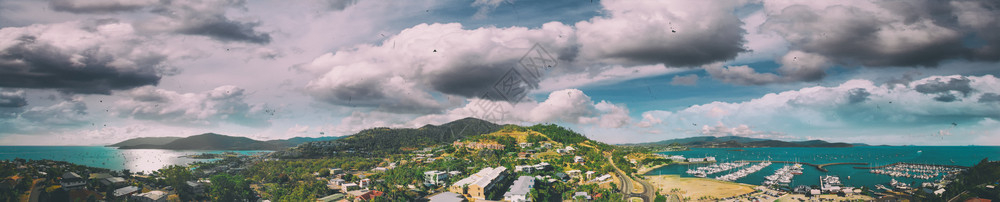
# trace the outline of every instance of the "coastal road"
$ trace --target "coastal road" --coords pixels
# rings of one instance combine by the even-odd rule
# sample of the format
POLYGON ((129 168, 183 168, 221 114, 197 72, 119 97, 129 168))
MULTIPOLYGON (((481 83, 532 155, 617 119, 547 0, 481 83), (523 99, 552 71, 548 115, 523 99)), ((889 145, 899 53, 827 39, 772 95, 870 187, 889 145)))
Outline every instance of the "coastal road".
POLYGON ((629 176, 625 175, 614 163, 610 155, 607 156, 607 158, 616 172, 616 175, 620 176, 619 180, 622 180, 623 184, 621 192, 622 192, 626 199, 632 197, 638 197, 647 202, 651 201, 656 197, 648 197, 647 193, 653 193, 648 190, 652 187, 648 186, 643 187, 644 193, 632 193, 632 188, 633 184, 632 183, 633 179, 629 176))
POLYGON ((636 179, 635 181, 642 185, 644 188, 643 190, 644 192, 640 194, 647 200, 645 201, 651 201, 655 198, 656 188, 654 187, 648 182, 642 179, 636 179))

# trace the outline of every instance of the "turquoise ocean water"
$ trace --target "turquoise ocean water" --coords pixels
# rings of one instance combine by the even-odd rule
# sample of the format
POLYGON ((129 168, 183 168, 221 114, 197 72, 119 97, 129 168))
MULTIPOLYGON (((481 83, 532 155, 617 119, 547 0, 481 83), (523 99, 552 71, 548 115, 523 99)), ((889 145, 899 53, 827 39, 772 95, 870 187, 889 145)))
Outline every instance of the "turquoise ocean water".
MULTIPOLYGON (((41 159, 47 159, 61 161, 66 161, 71 163, 95 167, 117 170, 128 169, 133 172, 137 172, 142 171, 147 172, 156 170, 169 165, 181 165, 199 161, 210 161, 212 160, 201 159, 181 158, 181 156, 193 154, 206 153, 221 153, 227 151, 215 150, 176 150, 142 149, 120 150, 112 147, 90 146, 0 146, 0 160, 11 160, 16 158, 40 160, 41 159)), ((237 153, 248 154, 271 151, 231 151, 237 153)))
MULTIPOLYGON (((757 160, 792 161, 819 164, 849 162, 868 163, 872 166, 884 165, 899 162, 947 165, 971 166, 986 158, 994 161, 1000 159, 1000 147, 994 146, 872 146, 866 147, 831 148, 742 148, 743 151, 737 151, 737 148, 694 148, 690 151, 660 152, 661 154, 676 155, 682 155, 686 157, 700 157, 711 156, 716 157, 719 162, 729 162, 739 160, 757 160)), ((885 184, 894 178, 886 175, 870 174, 867 169, 859 169, 853 168, 861 165, 834 165, 825 167, 830 172, 822 172, 811 166, 805 166, 804 173, 793 178, 791 186, 806 185, 818 185, 820 175, 839 175, 846 186, 861 186, 872 187, 876 184, 885 184)), ((764 177, 771 174, 786 164, 775 163, 735 182, 758 185, 765 181, 764 177)), ((663 167, 650 171, 645 175, 680 175, 684 177, 694 177, 685 173, 687 169, 706 165, 672 165, 663 167)), ((897 181, 918 184, 929 180, 896 177, 897 181)), ((728 174, 727 172, 707 176, 712 177, 728 174)))

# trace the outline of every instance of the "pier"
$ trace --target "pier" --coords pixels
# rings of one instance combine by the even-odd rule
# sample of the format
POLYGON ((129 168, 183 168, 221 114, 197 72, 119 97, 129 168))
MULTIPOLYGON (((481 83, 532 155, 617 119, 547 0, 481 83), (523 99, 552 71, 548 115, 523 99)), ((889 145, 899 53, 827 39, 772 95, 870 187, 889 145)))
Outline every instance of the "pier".
MULTIPOLYGON (((816 169, 823 172, 827 172, 829 171, 823 167, 835 165, 868 165, 868 163, 843 162, 839 163, 816 164, 802 162, 786 161, 771 161, 769 162, 776 163, 796 164, 794 163, 811 166, 818 168, 816 169)), ((753 161, 746 161, 749 162, 764 162, 760 160, 755 160, 753 161)), ((857 168, 859 167, 854 167, 857 168)))
POLYGON ((896 162, 898 163, 894 163, 880 166, 870 167, 855 167, 853 168, 860 169, 879 169, 883 168, 897 165, 902 164, 918 165, 931 166, 938 166, 942 167, 959 168, 966 169, 970 168, 968 166, 948 165, 928 164, 914 163, 896 162))

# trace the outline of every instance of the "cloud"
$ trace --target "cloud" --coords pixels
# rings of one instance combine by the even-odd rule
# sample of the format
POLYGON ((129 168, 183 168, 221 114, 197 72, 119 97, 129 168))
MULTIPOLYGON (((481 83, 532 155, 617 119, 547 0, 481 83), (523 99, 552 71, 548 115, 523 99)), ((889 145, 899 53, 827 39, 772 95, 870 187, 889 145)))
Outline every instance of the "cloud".
POLYGON ((675 85, 692 86, 697 85, 698 77, 699 79, 698 75, 694 74, 690 74, 684 76, 676 75, 673 77, 670 83, 671 85, 675 85))
POLYGON ((501 4, 506 2, 513 4, 515 0, 476 0, 470 5, 473 7, 477 7, 478 9, 476 13, 473 16, 474 19, 482 19, 484 18, 501 4))
POLYGON ((701 132, 702 135, 719 137, 726 136, 734 136, 749 137, 762 138, 766 137, 770 138, 777 137, 785 137, 782 139, 789 139, 784 133, 776 132, 768 132, 754 131, 750 126, 743 124, 731 128, 720 123, 715 126, 702 125, 701 132))
POLYGON ((26 94, 24 90, 0 89, 0 108, 15 108, 22 107, 27 105, 26 98, 26 94))
POLYGON ((720 63, 713 63, 715 64, 710 64, 703 67, 710 76, 725 83, 730 83, 742 85, 762 85, 782 81, 782 78, 772 73, 758 73, 753 69, 746 65, 725 67, 720 63))
POLYGON ((271 42, 270 34, 255 30, 262 24, 253 20, 235 20, 225 16, 228 8, 242 8, 246 1, 240 0, 202 1, 194 0, 175 0, 173 1, 163 1, 152 7, 150 12, 158 16, 152 19, 137 23, 136 26, 148 31, 171 32, 190 35, 199 35, 226 42, 243 42, 261 44, 267 44, 271 42))
POLYGON ((917 85, 913 88, 918 92, 928 94, 932 94, 949 93, 953 91, 959 92, 963 94, 963 96, 968 96, 973 90, 970 85, 971 81, 969 78, 963 77, 953 78, 944 82, 939 78, 932 80, 922 84, 917 85))
POLYGON ((871 95, 865 88, 856 88, 848 91, 848 100, 851 104, 864 102, 868 100, 871 95))
POLYGON ((356 4, 359 0, 319 0, 330 10, 336 11, 343 10, 352 5, 356 4))
POLYGON ((211 90, 198 93, 183 93, 150 87, 143 87, 126 92, 127 99, 116 101, 114 109, 117 116, 143 120, 151 120, 164 123, 172 124, 204 126, 215 126, 222 122, 232 123, 252 127, 263 127, 270 126, 269 118, 273 113, 263 106, 250 104, 245 101, 247 95, 244 89, 234 86, 229 85, 217 87, 211 90))
POLYGON ((135 11, 157 3, 153 0, 51 0, 49 3, 49 7, 56 11, 76 13, 110 13, 135 11))
POLYGON ((610 0, 601 2, 607 15, 576 23, 577 32, 576 37, 580 42, 580 56, 607 63, 632 65, 639 64, 655 64, 662 63, 668 66, 696 66, 733 59, 738 53, 748 51, 742 46, 745 42, 744 35, 746 31, 742 28, 743 22, 732 12, 738 6, 739 2, 699 1, 635 1, 610 0))
MULTIPOLYGON (((535 29, 517 27, 505 28, 488 27, 471 30, 463 29, 460 24, 422 24, 403 30, 397 35, 389 37, 382 45, 361 44, 353 48, 323 55, 307 63, 296 65, 295 69, 321 76, 307 83, 306 89, 309 94, 318 100, 337 105, 367 107, 401 113, 437 113, 453 102, 435 99, 435 95, 458 96, 466 98, 479 97, 494 91, 502 77, 507 75, 524 85, 537 87, 539 80, 528 74, 518 62, 533 46, 534 42, 539 42, 555 58, 561 57, 559 52, 571 43, 569 37, 560 39, 559 35, 570 35, 573 28, 553 21, 535 29)), ((494 99, 501 98, 499 94, 491 94, 494 99)))
POLYGON ((1000 94, 994 93, 983 93, 985 94, 981 95, 978 101, 978 102, 982 103, 995 102, 1000 102, 1000 94))
POLYGON ((80 21, 23 27, 9 27, 0 29, 0 57, 0 87, 57 89, 64 92, 90 94, 109 94, 111 90, 123 90, 141 86, 158 84, 161 76, 176 70, 166 62, 172 58, 181 56, 182 52, 161 48, 159 43, 136 35, 135 31, 130 24, 120 23, 115 20, 98 20, 94 21, 80 21))

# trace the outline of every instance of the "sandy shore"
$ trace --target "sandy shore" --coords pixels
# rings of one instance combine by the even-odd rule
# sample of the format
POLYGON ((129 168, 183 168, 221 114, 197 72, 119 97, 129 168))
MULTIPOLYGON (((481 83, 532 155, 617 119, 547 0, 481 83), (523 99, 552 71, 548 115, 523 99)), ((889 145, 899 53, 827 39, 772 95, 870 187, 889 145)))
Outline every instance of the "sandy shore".
POLYGON ((753 192, 755 186, 751 185, 701 178, 682 178, 677 175, 659 175, 657 176, 646 176, 648 181, 655 187, 660 190, 660 193, 667 194, 675 194, 691 200, 698 200, 704 197, 722 198, 735 196, 753 192))

